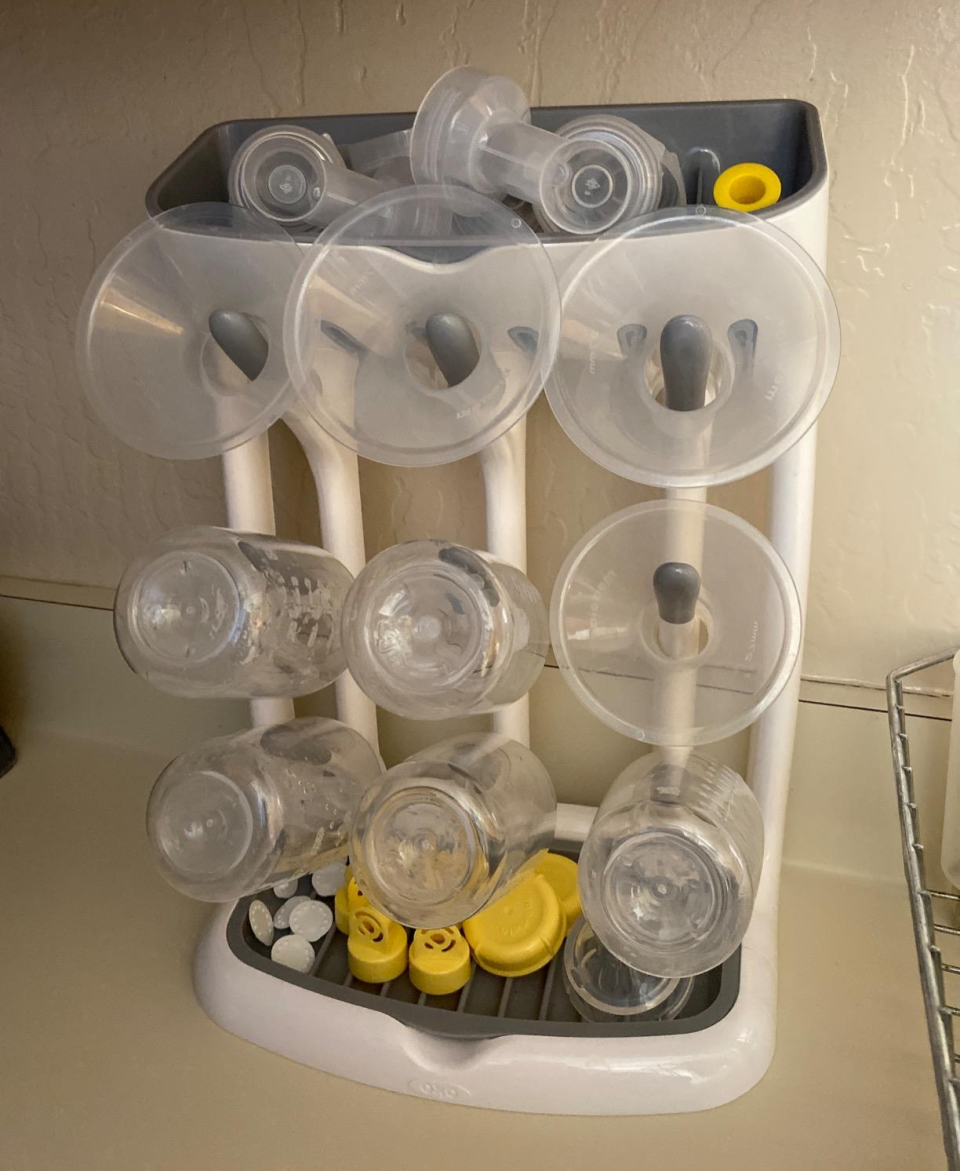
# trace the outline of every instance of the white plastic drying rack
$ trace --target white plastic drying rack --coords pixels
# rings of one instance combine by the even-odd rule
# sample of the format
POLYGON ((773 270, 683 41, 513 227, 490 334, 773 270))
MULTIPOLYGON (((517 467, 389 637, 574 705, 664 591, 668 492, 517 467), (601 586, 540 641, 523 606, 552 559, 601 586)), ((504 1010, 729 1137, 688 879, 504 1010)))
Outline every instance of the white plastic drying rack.
MULTIPOLYGON (((233 905, 215 911, 197 951, 194 974, 197 997, 210 1018, 228 1030, 293 1060, 370 1085, 439 1100, 505 1110, 563 1114, 648 1114, 704 1110, 731 1101, 760 1081, 775 1049, 777 992, 777 914, 784 825, 800 682, 799 663, 789 684, 751 729, 748 780, 762 808, 766 833, 765 858, 754 914, 739 955, 739 984, 724 1015, 703 1027, 681 1020, 667 1034, 607 1025, 522 1030, 505 1010, 510 982, 481 1035, 437 1026, 439 1011, 454 1016, 462 1004, 391 1013, 373 991, 343 998, 324 993, 322 983, 245 957, 230 943, 230 924, 242 919, 233 905)), ((676 143, 691 199, 710 187, 717 168, 747 158, 771 164, 784 179, 784 200, 762 214, 794 238, 823 268, 827 233, 827 171, 818 116, 813 108, 797 101, 613 108, 676 143), (741 129, 742 152, 732 154, 731 127, 741 129)), ((293 413, 284 418, 303 447, 315 480, 324 546, 356 574, 365 564, 357 459, 304 415, 293 413)), ((794 576, 805 615, 814 491, 816 437, 814 428, 772 466, 767 534, 794 576)), ((482 453, 488 551, 526 569, 525 424, 523 420, 482 453)), ((228 523, 240 531, 275 532, 269 447, 265 434, 223 456, 228 523)), ((213 158, 265 124, 227 123, 204 133, 154 184, 147 196, 151 212, 199 198, 224 198, 217 179, 198 192, 198 180, 213 158), (195 168, 189 199, 176 191, 189 167, 195 168)), ((412 115, 296 120, 348 142, 410 126, 412 115)), ((337 715, 377 744, 376 710, 347 674, 336 683, 337 715)), ((584 806, 560 805, 557 842, 578 845, 586 835, 596 810, 584 806)), ((495 729, 525 743, 530 742, 527 699, 494 716, 495 729)), ((277 722, 293 717, 292 701, 264 699, 251 703, 255 723, 277 722)), ((588 244, 544 236, 545 247, 559 273, 588 244)), ((551 129, 585 110, 534 110, 534 121, 551 129)), ((540 992, 540 1022, 560 980, 553 965, 540 992)))

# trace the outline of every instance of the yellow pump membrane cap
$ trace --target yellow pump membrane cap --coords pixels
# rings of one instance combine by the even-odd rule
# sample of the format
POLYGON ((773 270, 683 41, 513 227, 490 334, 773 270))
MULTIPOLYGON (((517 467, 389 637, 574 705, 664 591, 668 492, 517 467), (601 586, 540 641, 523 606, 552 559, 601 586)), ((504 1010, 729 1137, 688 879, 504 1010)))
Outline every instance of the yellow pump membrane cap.
POLYGON ((338 930, 345 934, 349 933, 349 920, 351 912, 360 908, 370 906, 369 902, 361 892, 355 880, 351 876, 346 884, 337 890, 334 901, 335 920, 338 930))
POLYGON ((727 168, 716 179, 713 192, 714 201, 718 207, 744 212, 755 212, 779 202, 782 189, 779 176, 770 168, 758 163, 744 162, 727 168))
POLYGON ((347 945, 349 970, 355 979, 374 984, 382 984, 399 977, 407 967, 408 940, 405 928, 370 906, 362 906, 350 913, 347 945))
POLYGON ((419 929, 414 932, 409 952, 409 978, 416 989, 429 995, 439 996, 455 992, 462 988, 470 978, 472 968, 470 950, 467 941, 456 926, 434 929, 419 929))

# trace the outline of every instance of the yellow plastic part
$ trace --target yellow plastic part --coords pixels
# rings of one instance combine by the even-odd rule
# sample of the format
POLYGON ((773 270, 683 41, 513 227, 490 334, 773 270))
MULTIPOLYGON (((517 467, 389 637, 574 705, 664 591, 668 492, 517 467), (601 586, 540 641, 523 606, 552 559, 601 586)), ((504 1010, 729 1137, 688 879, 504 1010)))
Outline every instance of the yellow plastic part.
POLYGON ((536 866, 536 872, 542 875, 552 887, 558 898, 563 912, 565 923, 564 935, 568 934, 581 913, 581 905, 578 887, 577 865, 575 861, 562 855, 548 852, 536 866))
POLYGON ((780 178, 772 169, 761 164, 745 162, 727 168, 716 179, 713 192, 714 201, 718 207, 745 212, 754 212, 777 203, 780 199, 782 190, 780 178))
POLYGON ((335 896, 334 909, 336 926, 344 935, 349 933, 349 920, 351 912, 360 908, 370 906, 369 902, 359 889, 351 874, 346 885, 339 888, 335 896))
POLYGON ((408 957, 408 940, 405 928, 368 905, 352 911, 349 918, 349 929, 347 945, 349 970, 356 979, 373 984, 381 984, 399 977, 407 967, 408 957))
POLYGON ((415 988, 424 993, 437 996, 456 992, 464 986, 470 977, 472 967, 469 947, 465 938, 456 926, 436 929, 419 929, 415 931, 409 951, 409 971, 410 979, 415 988))
POLYGON ((527 975, 546 965, 558 951, 564 940, 565 921, 560 902, 551 885, 543 875, 534 870, 496 902, 465 921, 464 931, 478 965, 496 975, 507 977, 527 975))

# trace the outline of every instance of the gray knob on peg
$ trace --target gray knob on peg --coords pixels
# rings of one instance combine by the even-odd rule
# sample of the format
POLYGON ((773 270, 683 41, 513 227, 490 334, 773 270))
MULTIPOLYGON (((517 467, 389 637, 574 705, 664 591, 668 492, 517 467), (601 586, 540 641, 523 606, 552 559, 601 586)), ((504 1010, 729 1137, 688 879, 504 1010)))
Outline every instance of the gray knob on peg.
POLYGON ((426 340, 434 359, 449 386, 455 386, 466 380, 476 367, 480 356, 473 334, 463 318, 453 313, 439 313, 428 317, 425 326, 426 340))
POLYGON ((680 562, 664 562, 654 571, 653 584, 660 620, 673 625, 687 624, 693 620, 700 592, 701 580, 698 571, 688 563, 680 562))
POLYGON ((255 323, 246 315, 237 311, 215 310, 209 315, 208 324, 211 334, 224 353, 250 381, 256 381, 268 360, 269 344, 255 323))
POLYGON ((708 325, 701 318, 691 315, 679 315, 667 322, 662 331, 660 339, 660 351, 664 382, 664 403, 669 409, 677 411, 692 411, 703 407, 713 347, 712 335, 708 325))

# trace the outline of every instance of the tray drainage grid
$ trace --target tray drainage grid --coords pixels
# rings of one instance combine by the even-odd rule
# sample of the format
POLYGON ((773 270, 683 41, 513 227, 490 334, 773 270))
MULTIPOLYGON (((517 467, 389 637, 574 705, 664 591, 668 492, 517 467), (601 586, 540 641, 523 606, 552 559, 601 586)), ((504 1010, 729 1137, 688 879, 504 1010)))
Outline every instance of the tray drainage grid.
MULTIPOLYGON (((740 949, 720 966, 697 977, 691 997, 678 1018, 668 1021, 647 1021, 597 1024, 582 1021, 569 1001, 564 985, 561 950, 549 965, 530 975, 514 978, 497 977, 475 965, 471 979, 459 992, 444 996, 430 996, 415 990, 407 973, 381 986, 354 980, 348 969, 346 936, 333 927, 319 943, 313 969, 304 975, 271 961, 268 948, 257 940, 249 926, 248 907, 254 897, 262 900, 274 913, 283 901, 269 890, 239 901, 228 922, 227 937, 232 953, 242 962, 279 979, 323 995, 390 1016, 422 1031, 456 1039, 494 1037, 517 1034, 565 1037, 591 1035, 655 1036, 695 1032, 716 1024, 733 1008, 739 989, 740 949)), ((300 882, 297 893, 316 898, 307 875, 300 882)), ((333 898, 320 899, 333 910, 333 898)))

